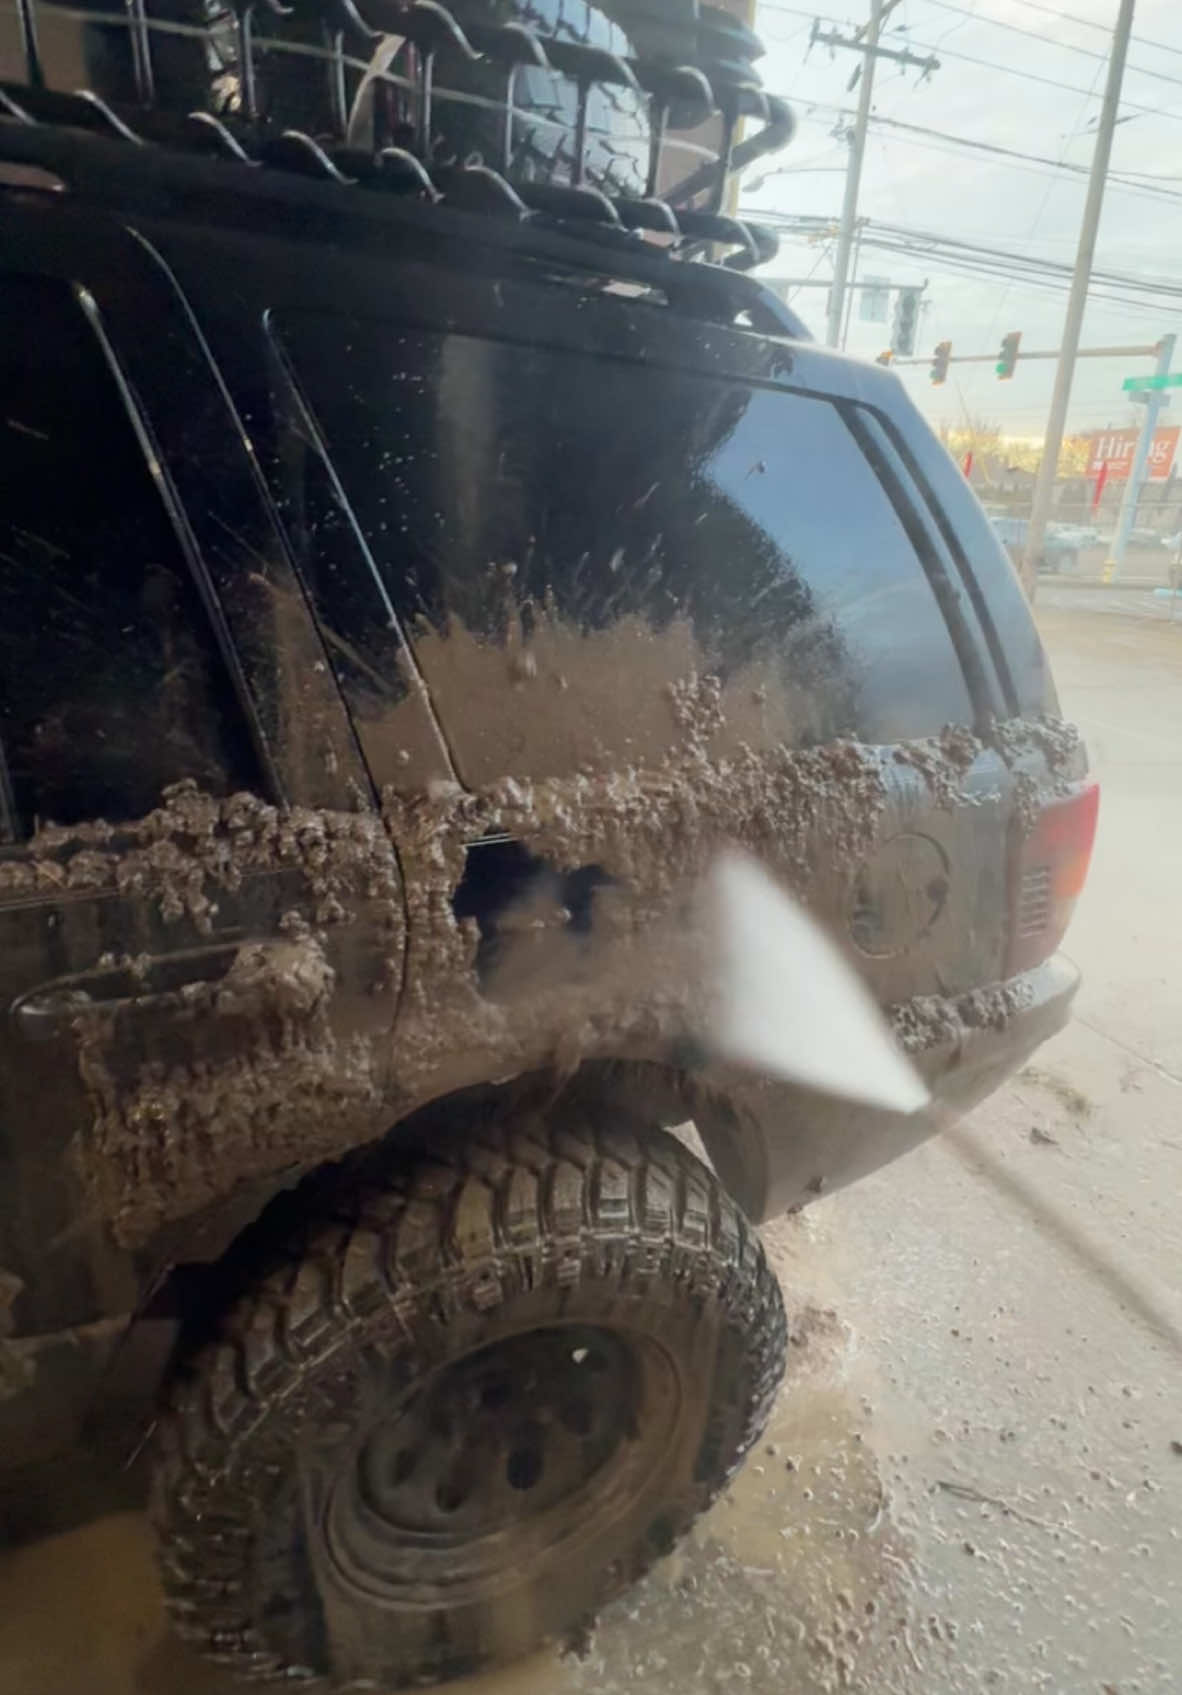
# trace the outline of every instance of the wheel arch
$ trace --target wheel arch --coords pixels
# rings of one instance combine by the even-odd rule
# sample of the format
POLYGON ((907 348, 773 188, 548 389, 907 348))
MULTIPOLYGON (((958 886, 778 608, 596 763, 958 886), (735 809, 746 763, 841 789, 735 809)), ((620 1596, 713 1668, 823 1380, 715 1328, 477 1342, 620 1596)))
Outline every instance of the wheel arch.
POLYGON ((186 1328, 222 1310, 246 1277, 254 1273, 275 1242, 288 1239, 307 1221, 322 1215, 334 1189, 389 1170, 403 1160, 470 1137, 484 1127, 533 1113, 560 1114, 565 1103, 574 1110, 591 1102, 610 1109, 629 1125, 668 1130, 691 1122, 701 1138, 699 1149, 731 1198, 753 1223, 763 1220, 766 1191, 765 1148, 752 1120, 724 1094, 701 1085, 688 1067, 635 1059, 599 1059, 585 1062, 574 1074, 561 1080, 548 1070, 531 1071, 504 1081, 484 1083, 442 1094, 392 1125, 382 1136, 296 1174, 276 1173, 180 1225, 173 1248, 157 1243, 154 1257, 174 1260, 160 1304, 177 1312, 186 1328))

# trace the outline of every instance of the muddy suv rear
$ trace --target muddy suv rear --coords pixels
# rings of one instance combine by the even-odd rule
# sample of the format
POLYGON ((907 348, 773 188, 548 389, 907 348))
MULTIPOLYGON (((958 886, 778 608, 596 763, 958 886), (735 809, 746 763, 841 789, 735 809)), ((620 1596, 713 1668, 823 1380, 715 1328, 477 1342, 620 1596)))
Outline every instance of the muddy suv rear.
POLYGON ((979 1096, 1065 1018, 1074 976, 1053 954, 1084 867, 1095 804, 1018 585, 970 492, 890 375, 816 350, 781 303, 740 272, 771 252, 767 235, 721 213, 727 169, 788 136, 786 109, 753 86, 748 33, 689 0, 662 17, 621 5, 562 8, 553 33, 424 4, 397 11, 400 35, 376 41, 351 8, 278 22, 260 45, 250 11, 193 22, 135 7, 123 23, 59 8, 40 37, 23 2, 25 81, 0 101, 0 407, 9 475, 0 520, 0 942, 4 1452, 18 1464, 68 1448, 105 1416, 130 1454, 150 1428, 164 1579, 178 1628, 243 1670, 403 1681, 454 1675, 567 1630, 666 1549, 716 1494, 760 1432, 784 1362, 782 1299, 751 1224, 891 1158, 979 1096), (686 899, 725 843, 738 842, 811 907, 872 989, 933 1090, 930 1110, 893 1114, 719 1063, 696 1038, 697 983, 682 948, 686 899), (472 110, 500 161, 440 165, 432 127, 449 85, 455 138, 472 110), (625 26, 705 47, 692 74, 621 51, 625 26), (229 104, 192 118, 168 90, 218 66, 229 104), (673 181, 664 136, 707 127, 714 153, 673 181), (49 54, 75 28, 66 63, 100 69, 89 99, 56 87, 49 54), (161 1331, 176 1348, 155 1413, 137 1393, 157 1387, 140 1342, 161 1331), (472 92, 496 74, 511 94, 495 126, 472 92), (307 87, 280 74, 284 51, 331 74, 307 87), (714 1170, 666 1133, 694 1119, 714 1170), (152 60, 154 22, 186 52, 152 60), (293 130, 293 89, 313 117, 293 130))

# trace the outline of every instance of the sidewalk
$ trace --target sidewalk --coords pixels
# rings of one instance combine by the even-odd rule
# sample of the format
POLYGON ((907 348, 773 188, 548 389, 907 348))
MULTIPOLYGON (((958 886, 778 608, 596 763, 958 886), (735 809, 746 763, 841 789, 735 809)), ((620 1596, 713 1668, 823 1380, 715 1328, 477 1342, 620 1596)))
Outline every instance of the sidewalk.
POLYGON ((1119 571, 1111 581, 1105 581, 1102 576, 1073 573, 1046 572, 1039 574, 1039 584, 1077 587, 1085 589, 1136 589, 1149 591, 1168 588, 1168 575, 1153 576, 1119 571))
POLYGON ((1036 619, 1045 610, 1081 612, 1086 614, 1113 615, 1173 626, 1182 632, 1182 592, 1172 596, 1159 592, 1160 586, 1121 578, 1109 585, 1058 576, 1044 576, 1039 579, 1034 605, 1036 619), (1097 588, 1106 592, 1096 593, 1097 588))

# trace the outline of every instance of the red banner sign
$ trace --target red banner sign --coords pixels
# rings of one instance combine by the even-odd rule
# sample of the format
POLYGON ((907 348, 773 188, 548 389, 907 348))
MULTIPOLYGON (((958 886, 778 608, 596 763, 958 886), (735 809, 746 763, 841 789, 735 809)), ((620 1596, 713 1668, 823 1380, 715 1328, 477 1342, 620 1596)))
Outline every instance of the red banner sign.
MULTIPOLYGON (((1139 432, 1133 428, 1095 432, 1090 438, 1087 477, 1096 478, 1103 468, 1106 479, 1127 479, 1134 455, 1139 432)), ((1179 425, 1155 430, 1149 454, 1147 475, 1150 480, 1163 481, 1168 478, 1173 464, 1180 434, 1179 425)))

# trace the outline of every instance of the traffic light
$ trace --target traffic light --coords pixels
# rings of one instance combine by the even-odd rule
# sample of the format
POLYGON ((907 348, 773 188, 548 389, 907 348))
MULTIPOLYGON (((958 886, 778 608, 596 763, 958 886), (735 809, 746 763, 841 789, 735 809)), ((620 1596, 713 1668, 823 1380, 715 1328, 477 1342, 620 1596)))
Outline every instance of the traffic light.
POLYGON ((891 350, 898 356, 905 357, 914 355, 920 295, 921 291, 917 288, 901 288, 897 293, 891 340, 891 350))
POLYGON ((1018 352, 1021 339, 1021 332, 1010 332, 1003 337, 999 356, 995 368, 998 379, 1005 380, 1012 378, 1018 358, 1018 352))
POLYGON ((950 341, 942 341, 935 347, 930 373, 930 379, 933 385, 940 385, 946 382, 952 345, 950 341))

